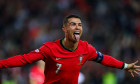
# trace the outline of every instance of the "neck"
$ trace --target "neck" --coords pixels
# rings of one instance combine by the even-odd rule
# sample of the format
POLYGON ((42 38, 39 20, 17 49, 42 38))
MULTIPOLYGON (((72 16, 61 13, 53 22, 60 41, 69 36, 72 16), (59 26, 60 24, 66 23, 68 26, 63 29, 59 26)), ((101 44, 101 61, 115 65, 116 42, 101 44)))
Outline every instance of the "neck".
POLYGON ((71 50, 75 50, 78 46, 78 42, 74 42, 67 40, 69 39, 64 38, 62 41, 62 44, 67 48, 71 50))

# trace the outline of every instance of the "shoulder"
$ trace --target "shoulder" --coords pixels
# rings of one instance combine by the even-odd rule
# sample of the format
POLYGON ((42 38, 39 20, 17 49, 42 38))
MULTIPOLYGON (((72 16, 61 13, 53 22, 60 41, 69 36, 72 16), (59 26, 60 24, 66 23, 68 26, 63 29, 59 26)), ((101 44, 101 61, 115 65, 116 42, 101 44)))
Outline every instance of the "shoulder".
POLYGON ((48 47, 54 47, 60 44, 60 39, 55 41, 49 42, 47 42, 42 45, 44 45, 48 47))
POLYGON ((80 40, 79 43, 80 46, 85 49, 85 51, 91 52, 95 52, 96 51, 95 47, 94 47, 86 41, 84 41, 80 40))
POLYGON ((81 40, 80 39, 79 44, 86 47, 89 51, 92 50, 96 51, 95 47, 94 47, 86 41, 83 41, 81 40))
POLYGON ((94 47, 86 41, 84 41, 80 40, 79 43, 79 45, 89 47, 89 48, 92 47, 94 47))
POLYGON ((53 41, 44 43, 42 47, 43 47, 42 50, 42 51, 46 52, 48 56, 52 56, 52 54, 57 53, 57 50, 60 49, 60 40, 55 40, 57 41, 53 41))
POLYGON ((86 41, 79 40, 79 45, 84 46, 88 46, 88 42, 86 41))
POLYGON ((55 48, 60 48, 60 40, 55 40, 57 41, 48 42, 44 43, 42 47, 41 48, 42 50, 47 51, 51 51, 57 49, 55 48))

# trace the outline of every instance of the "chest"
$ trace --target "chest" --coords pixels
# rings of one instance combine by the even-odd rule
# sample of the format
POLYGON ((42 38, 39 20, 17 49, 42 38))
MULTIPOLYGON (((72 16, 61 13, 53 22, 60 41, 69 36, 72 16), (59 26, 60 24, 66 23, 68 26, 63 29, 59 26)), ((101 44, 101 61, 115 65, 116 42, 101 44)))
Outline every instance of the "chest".
POLYGON ((54 73, 65 72, 79 72, 82 65, 86 62, 87 56, 85 55, 81 55, 83 54, 79 55, 75 57, 67 57, 63 58, 54 56, 50 58, 51 59, 47 62, 53 66, 53 68, 51 66, 50 69, 52 69, 54 71, 56 72, 54 73))

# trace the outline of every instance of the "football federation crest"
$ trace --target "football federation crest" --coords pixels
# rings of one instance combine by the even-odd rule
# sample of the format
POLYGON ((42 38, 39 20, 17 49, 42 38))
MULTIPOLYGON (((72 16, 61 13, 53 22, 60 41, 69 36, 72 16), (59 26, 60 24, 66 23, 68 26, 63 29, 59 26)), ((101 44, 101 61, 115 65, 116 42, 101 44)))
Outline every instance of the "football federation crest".
POLYGON ((79 58, 79 65, 81 65, 82 64, 83 56, 84 55, 80 55, 79 58))

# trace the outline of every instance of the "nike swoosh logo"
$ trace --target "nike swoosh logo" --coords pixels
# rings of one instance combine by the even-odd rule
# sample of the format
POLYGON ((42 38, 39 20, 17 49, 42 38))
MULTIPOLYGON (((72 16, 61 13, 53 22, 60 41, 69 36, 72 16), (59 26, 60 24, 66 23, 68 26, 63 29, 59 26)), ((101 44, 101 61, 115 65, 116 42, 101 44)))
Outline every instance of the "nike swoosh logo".
POLYGON ((60 60, 62 58, 56 58, 56 60, 60 60))

